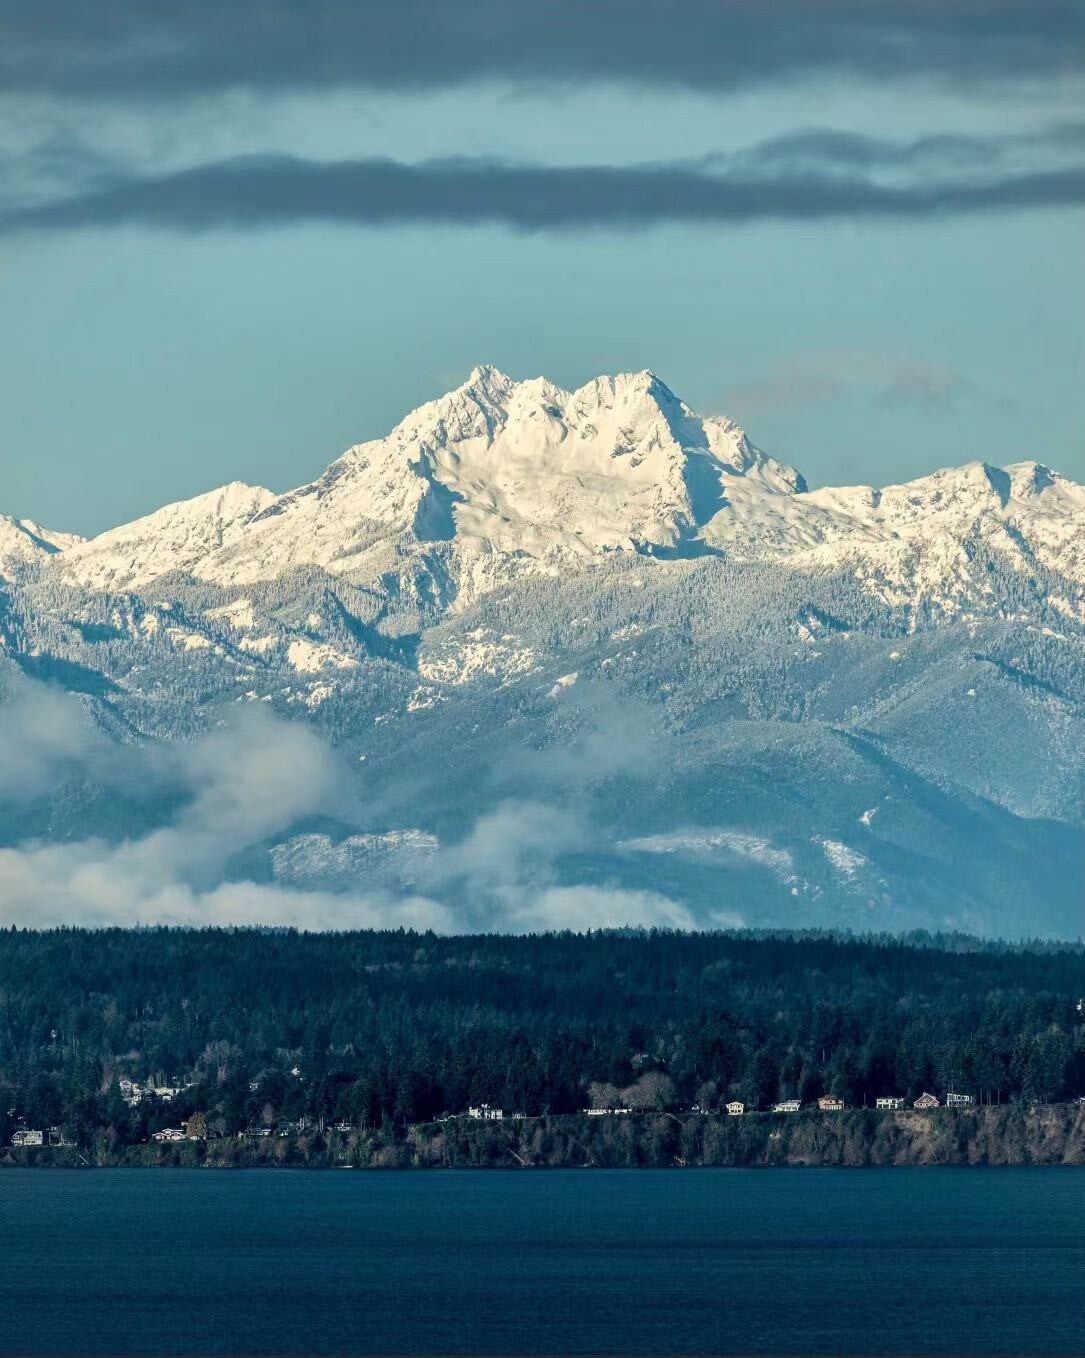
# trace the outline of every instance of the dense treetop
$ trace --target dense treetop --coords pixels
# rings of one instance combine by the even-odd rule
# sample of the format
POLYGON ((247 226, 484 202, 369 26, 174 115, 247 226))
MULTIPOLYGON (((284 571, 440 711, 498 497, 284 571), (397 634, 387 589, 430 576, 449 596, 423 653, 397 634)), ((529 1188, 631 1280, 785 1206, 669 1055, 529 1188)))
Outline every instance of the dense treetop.
POLYGON ((1059 1099, 1085 1093, 1085 1027, 1077 1004, 1085 994, 1085 949, 1077 945, 1004 946, 951 937, 865 938, 833 936, 614 932, 445 937, 403 931, 305 934, 294 931, 154 929, 0 931, 0 1134, 6 1142, 17 1125, 62 1126, 76 1139, 103 1133, 127 1143, 199 1111, 222 1134, 274 1119, 327 1118, 367 1126, 425 1121, 481 1101, 528 1114, 571 1112, 600 1099, 654 1106, 718 1106, 733 1096, 761 1109, 783 1096, 809 1100, 828 1090, 857 1106, 883 1095, 955 1088, 985 1099, 1059 1099), (170 1104, 146 1096, 134 1109, 124 1105, 118 1081, 189 1086, 170 1104))

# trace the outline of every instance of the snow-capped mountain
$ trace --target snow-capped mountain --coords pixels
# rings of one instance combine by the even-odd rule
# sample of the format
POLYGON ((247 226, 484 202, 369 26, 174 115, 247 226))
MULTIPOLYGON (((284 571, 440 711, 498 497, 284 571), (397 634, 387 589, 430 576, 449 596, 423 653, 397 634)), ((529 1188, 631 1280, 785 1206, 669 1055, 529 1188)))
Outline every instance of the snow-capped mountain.
POLYGON ((53 532, 30 520, 0 515, 0 579, 21 567, 75 546, 85 540, 75 534, 53 532))
POLYGON ((103 533, 92 540, 73 544, 65 557, 61 570, 72 580, 98 590, 137 591, 166 573, 198 571, 209 556, 237 541, 244 528, 277 499, 271 491, 236 482, 183 502, 170 504, 146 516, 103 533))
POLYGON ((719 551, 734 559, 785 561, 804 571, 850 570, 893 603, 953 606, 986 588, 969 566, 974 547, 981 544, 1026 573, 1035 563, 1085 586, 1085 490, 1032 461, 997 469, 978 461, 900 486, 808 489, 800 473, 760 452, 732 420, 698 417, 650 372, 602 377, 570 393, 543 379, 516 382, 490 367, 479 367, 464 385, 411 413, 384 438, 350 448, 315 481, 282 495, 235 483, 108 532, 67 552, 62 566, 72 580, 97 589, 138 590, 177 571, 226 588, 271 580, 294 568, 312 566, 368 585, 391 571, 405 580, 420 573, 445 603, 467 604, 516 573, 549 573, 620 552, 669 557, 719 551))
MULTIPOLYGON (((104 729, 129 742, 191 735, 215 722, 224 704, 262 702, 283 716, 317 724, 376 790, 361 821, 287 827, 260 860, 271 878, 343 891, 354 875, 405 890, 433 880, 446 844, 471 843, 479 821, 510 800, 573 802, 591 837, 566 836, 545 867, 556 888, 613 886, 678 902, 693 921, 960 927, 1007 932, 1072 932, 1081 906, 1075 880, 1085 793, 1085 489, 1032 460, 998 469, 978 460, 898 486, 809 489, 800 473, 760 451, 731 420, 699 417, 650 372, 598 378, 575 391, 478 367, 462 386, 408 414, 386 437, 350 448, 311 483, 284 494, 234 483, 85 541, 0 518, 0 654, 9 666, 80 692, 104 729)), ((96 834, 96 802, 67 796, 32 819, 24 808, 5 833, 96 834)), ((462 877, 459 890, 507 903, 512 890, 462 877)))

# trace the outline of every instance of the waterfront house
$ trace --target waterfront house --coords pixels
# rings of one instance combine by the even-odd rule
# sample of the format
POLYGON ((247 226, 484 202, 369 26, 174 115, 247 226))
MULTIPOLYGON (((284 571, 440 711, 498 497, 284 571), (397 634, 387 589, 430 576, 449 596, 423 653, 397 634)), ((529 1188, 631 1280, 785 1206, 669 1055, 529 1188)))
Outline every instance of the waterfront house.
POLYGON ((897 1110, 903 1108, 905 1101, 903 1097, 895 1096, 883 1096, 876 1099, 876 1108, 880 1110, 897 1110))
POLYGON ((928 1092, 924 1092, 921 1096, 914 1101, 913 1107, 918 1110, 925 1110, 941 1107, 940 1101, 937 1097, 928 1092))
POLYGON ((12 1145, 20 1147, 43 1146, 43 1130, 22 1128, 15 1132, 11 1139, 12 1145))
POLYGON ((188 1139, 185 1131, 181 1128, 166 1128, 152 1134, 152 1139, 157 1142, 178 1142, 188 1139))
POLYGON ((801 1107, 801 1102, 797 1099, 789 1099, 778 1102, 773 1105, 772 1111, 776 1113, 794 1113, 799 1111, 801 1107))
POLYGON ((818 1098, 818 1106, 821 1111, 826 1112, 833 1112, 842 1111, 846 1108, 843 1099, 833 1095, 824 1095, 818 1098))
POLYGON ((726 1107, 726 1111, 729 1116, 740 1116, 744 1114, 746 1110, 744 1102, 736 1100, 727 1103, 726 1107))
POLYGON ((503 1110, 498 1108, 494 1108, 487 1104, 483 1104, 473 1107, 469 1107, 468 1112, 468 1116, 475 1119, 484 1120, 502 1120, 504 1116, 503 1110))
POLYGON ((948 1092, 946 1096, 946 1107, 965 1107, 973 1105, 975 1101, 974 1097, 970 1094, 964 1093, 948 1092))

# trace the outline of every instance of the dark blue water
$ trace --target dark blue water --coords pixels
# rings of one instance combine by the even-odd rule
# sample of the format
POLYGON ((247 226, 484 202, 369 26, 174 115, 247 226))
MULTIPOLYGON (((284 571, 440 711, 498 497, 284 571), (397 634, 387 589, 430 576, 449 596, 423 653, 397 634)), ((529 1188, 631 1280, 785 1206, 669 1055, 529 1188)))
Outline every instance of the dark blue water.
POLYGON ((822 1353, 1081 1353, 1085 1348, 1085 1172, 1070 1169, 445 1172, 0 1171, 0 1352, 317 1353, 625 1352, 822 1353))

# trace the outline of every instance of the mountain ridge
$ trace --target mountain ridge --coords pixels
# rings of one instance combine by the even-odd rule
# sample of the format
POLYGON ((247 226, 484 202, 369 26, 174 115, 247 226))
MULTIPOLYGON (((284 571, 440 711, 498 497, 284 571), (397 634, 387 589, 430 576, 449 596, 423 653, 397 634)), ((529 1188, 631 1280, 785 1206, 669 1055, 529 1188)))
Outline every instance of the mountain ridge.
MULTIPOLYGON (((351 447, 311 482, 283 494, 234 482, 80 542, 0 519, 19 553, 0 565, 0 687, 12 694, 26 677, 66 689, 119 748, 196 748, 249 710, 318 732, 341 766, 340 801, 269 822, 214 861, 274 918, 349 920, 359 890, 367 912, 421 909, 420 919, 504 930, 631 923, 952 929, 1008 935, 1080 933, 1080 868, 1085 801, 1085 490, 1038 462, 968 463, 897 486, 808 489, 799 472, 760 451, 731 420, 696 415, 650 371, 597 379, 570 393, 541 378, 521 383, 483 366, 459 387, 410 413, 387 436, 351 447)), ((137 856, 171 833, 180 793, 119 797, 108 778, 65 760, 51 783, 36 752, 23 759, 37 800, 0 785, 0 894, 6 858, 26 843, 131 846, 137 856)), ((200 915, 180 854, 161 900, 180 900, 178 920, 200 915)), ((49 884, 46 900, 82 899, 74 886, 49 884)), ((11 746, 53 719, 12 725, 11 746)))
MULTIPOLYGON (((470 601, 502 575, 486 557, 500 556, 511 573, 541 572, 615 551, 657 555, 719 551, 740 559, 788 561, 807 571, 847 567, 905 599, 935 598, 945 605, 968 594, 966 539, 974 532, 1024 568, 1034 559, 1085 587, 1085 489, 1034 460, 997 467, 976 460, 895 485, 809 488, 799 472, 757 449, 738 425, 724 417, 699 417, 650 370, 593 379, 571 393, 542 378, 517 381, 483 364, 462 385, 407 414, 385 437, 352 446, 311 482, 280 494, 236 482, 172 504, 84 541, 68 542, 55 568, 82 587, 138 591, 177 570, 225 587, 267 580, 296 567, 314 566, 361 581, 380 576, 390 561, 442 552, 457 596, 470 601)), ((26 549, 7 558, 24 565, 34 554, 26 549)), ((1082 617, 1080 597, 1067 603, 1082 617)))

